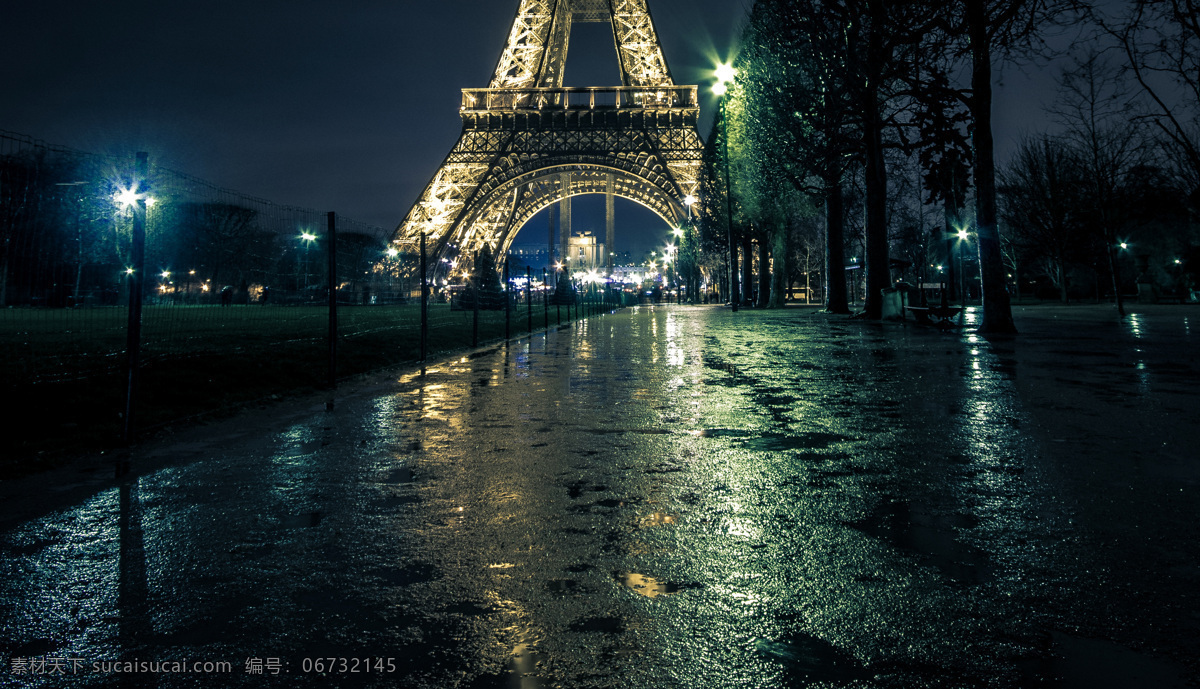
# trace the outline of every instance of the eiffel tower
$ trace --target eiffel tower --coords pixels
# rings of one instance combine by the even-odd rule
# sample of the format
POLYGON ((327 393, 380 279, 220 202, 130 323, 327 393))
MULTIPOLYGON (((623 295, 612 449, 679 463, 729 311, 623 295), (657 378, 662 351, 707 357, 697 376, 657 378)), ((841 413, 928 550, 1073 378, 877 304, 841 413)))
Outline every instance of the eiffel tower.
POLYGON ((436 258, 461 255, 456 272, 465 271, 474 253, 486 243, 495 255, 505 254, 520 228, 540 210, 558 202, 562 210, 559 245, 565 251, 570 230, 570 197, 586 194, 607 195, 607 267, 612 272, 613 197, 622 197, 646 206, 672 225, 682 224, 699 183, 703 145, 696 128, 699 111, 697 87, 674 85, 645 0, 521 0, 507 42, 488 88, 463 89, 460 113, 464 125, 459 139, 394 234, 395 242, 409 243, 425 235, 432 243, 433 266, 445 265, 436 258), (574 22, 606 22, 612 27, 622 84, 615 87, 566 88, 562 85, 571 27, 574 22))

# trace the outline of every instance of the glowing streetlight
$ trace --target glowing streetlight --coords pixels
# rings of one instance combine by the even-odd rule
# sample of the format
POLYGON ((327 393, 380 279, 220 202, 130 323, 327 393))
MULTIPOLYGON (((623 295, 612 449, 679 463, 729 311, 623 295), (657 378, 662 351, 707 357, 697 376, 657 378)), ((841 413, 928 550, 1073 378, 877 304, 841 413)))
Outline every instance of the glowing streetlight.
POLYGON ((968 238, 968 233, 965 228, 957 230, 957 236, 959 240, 966 241, 968 238))
POLYGON ((730 303, 733 313, 738 310, 737 269, 736 251, 732 235, 732 187, 730 183, 728 133, 725 96, 728 90, 728 85, 736 76, 736 71, 728 62, 717 66, 715 71, 716 83, 711 89, 719 97, 719 101, 725 189, 726 215, 727 223, 726 230, 728 250, 727 265, 730 303))
POLYGON ((169 271, 165 270, 160 273, 160 277, 164 279, 168 279, 169 278, 171 273, 169 271))
POLYGON ((399 251, 393 247, 388 249, 386 253, 390 258, 394 258, 399 255, 399 251))
POLYGON ((682 237, 684 234, 684 230, 681 228, 673 228, 672 232, 675 237, 682 237))
POLYGON ((135 188, 123 188, 113 195, 113 201, 123 208, 133 207, 137 202, 140 197, 135 188))
POLYGON ((717 66, 715 72, 716 82, 712 88, 713 92, 718 96, 724 96, 728 90, 728 85, 735 79, 737 72, 730 64, 724 63, 717 66))

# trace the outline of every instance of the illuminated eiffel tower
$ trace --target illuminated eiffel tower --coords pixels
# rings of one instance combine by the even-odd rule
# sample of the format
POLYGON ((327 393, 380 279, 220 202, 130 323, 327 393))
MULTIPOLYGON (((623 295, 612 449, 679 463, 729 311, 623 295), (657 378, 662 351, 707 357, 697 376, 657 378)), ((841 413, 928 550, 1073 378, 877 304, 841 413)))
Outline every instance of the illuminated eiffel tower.
POLYGON ((686 205, 698 188, 703 145, 695 127, 699 112, 697 87, 674 85, 645 0, 520 0, 520 5, 489 88, 463 89, 461 112, 463 127, 460 138, 396 231, 393 239, 406 244, 426 235, 434 257, 463 256, 457 271, 463 271, 476 250, 487 244, 497 256, 507 251, 520 228, 541 209, 559 202, 562 207, 559 247, 566 249, 570 225, 570 197, 585 194, 607 195, 607 266, 612 269, 614 196, 639 202, 676 227, 687 217, 686 205), (562 83, 571 27, 574 22, 606 22, 612 26, 622 83, 616 87, 565 88, 562 83))

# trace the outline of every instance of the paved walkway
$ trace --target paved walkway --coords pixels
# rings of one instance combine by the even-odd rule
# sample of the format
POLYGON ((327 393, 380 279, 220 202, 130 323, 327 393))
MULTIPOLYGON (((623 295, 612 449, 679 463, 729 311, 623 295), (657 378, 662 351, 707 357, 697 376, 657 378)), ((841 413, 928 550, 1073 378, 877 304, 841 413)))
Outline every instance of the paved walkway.
POLYGON ((1181 687, 1200 679, 1200 478, 1196 312, 1188 307, 1152 309, 1120 322, 1095 307, 1018 309, 1022 336, 988 341, 970 334, 833 317, 805 309, 731 313, 716 307, 661 306, 626 310, 401 375, 348 385, 332 414, 313 398, 148 442, 133 453, 134 477, 114 483, 92 465, 0 486, 7 512, 0 526, 0 686, 105 686, 117 683, 111 661, 190 662, 187 673, 123 677, 140 686, 667 687, 1181 687), (64 677, 12 673, 13 659, 79 659, 64 677), (193 673, 195 661, 230 664, 193 673))

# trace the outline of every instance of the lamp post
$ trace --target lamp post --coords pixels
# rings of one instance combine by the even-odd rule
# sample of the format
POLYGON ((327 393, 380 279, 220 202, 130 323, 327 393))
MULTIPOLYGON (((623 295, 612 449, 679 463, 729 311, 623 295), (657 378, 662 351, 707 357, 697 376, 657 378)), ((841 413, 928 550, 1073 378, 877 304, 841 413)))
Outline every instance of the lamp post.
POLYGON ((956 234, 958 241, 956 244, 958 263, 958 271, 959 287, 961 304, 965 309, 967 302, 967 295, 963 253, 963 244, 968 241, 969 234, 965 228, 959 228, 956 234))
POLYGON ((728 85, 736 75, 736 71, 728 63, 717 66, 716 73, 717 82, 713 87, 713 91, 719 98, 719 106, 721 122, 721 134, 723 150, 726 216, 727 224, 726 228, 728 251, 728 280, 731 311, 738 312, 739 293, 736 276, 738 264, 736 250, 732 235, 732 215, 731 202, 732 190, 730 182, 728 141, 728 130, 725 99, 728 89, 728 85))
POLYGON ((302 297, 307 298, 307 293, 309 273, 309 250, 312 243, 317 237, 309 232, 305 231, 300 235, 300 239, 305 242, 304 263, 304 280, 302 297))

